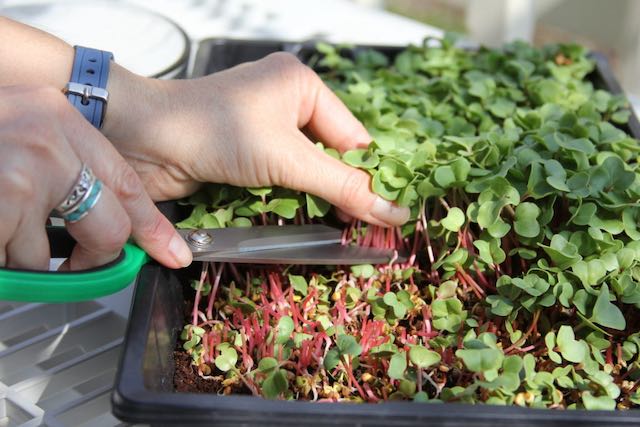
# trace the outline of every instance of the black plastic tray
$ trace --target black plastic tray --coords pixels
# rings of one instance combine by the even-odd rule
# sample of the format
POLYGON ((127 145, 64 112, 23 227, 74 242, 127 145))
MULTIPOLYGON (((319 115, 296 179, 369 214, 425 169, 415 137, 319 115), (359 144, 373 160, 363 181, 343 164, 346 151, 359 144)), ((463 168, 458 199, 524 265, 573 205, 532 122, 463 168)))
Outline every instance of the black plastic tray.
MULTIPOLYGON (((565 426, 569 425, 604 426, 640 425, 640 410, 615 411, 556 410, 447 403, 443 404, 423 404, 407 402, 388 402, 376 404, 320 403, 269 400, 248 396, 220 396, 208 394, 178 393, 174 391, 173 380, 174 369, 173 352, 184 323, 184 301, 182 290, 185 281, 199 274, 199 266, 173 272, 154 263, 143 267, 138 279, 124 347, 112 397, 113 414, 124 421, 149 423, 155 425, 313 425, 401 426, 408 425, 451 426, 565 426)), ((313 51, 311 45, 264 41, 210 40, 202 43, 196 59, 194 74, 203 75, 234 66, 239 63, 258 59, 272 52, 285 50, 297 54, 305 61, 313 51)), ((595 54, 598 66, 593 78, 596 84, 618 94, 621 90, 602 56, 595 54)), ((174 219, 184 214, 179 206, 169 203, 162 207, 163 212, 174 219)), ((632 114, 628 129, 635 138, 640 137, 640 124, 632 114)), ((381 48, 391 55, 399 49, 381 48)))

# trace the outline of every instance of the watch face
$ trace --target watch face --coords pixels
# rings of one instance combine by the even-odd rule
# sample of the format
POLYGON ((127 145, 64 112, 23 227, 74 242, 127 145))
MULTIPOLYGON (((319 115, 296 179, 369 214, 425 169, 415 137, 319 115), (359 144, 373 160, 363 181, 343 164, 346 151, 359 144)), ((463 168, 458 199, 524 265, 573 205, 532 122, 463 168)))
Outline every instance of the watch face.
POLYGON ((72 1, 23 3, 12 6, 0 6, 0 14, 51 33, 73 45, 79 45, 112 52, 116 61, 131 71, 140 75, 164 78, 182 77, 188 63, 189 41, 184 31, 176 24, 163 16, 142 8, 117 2, 74 0, 72 1))

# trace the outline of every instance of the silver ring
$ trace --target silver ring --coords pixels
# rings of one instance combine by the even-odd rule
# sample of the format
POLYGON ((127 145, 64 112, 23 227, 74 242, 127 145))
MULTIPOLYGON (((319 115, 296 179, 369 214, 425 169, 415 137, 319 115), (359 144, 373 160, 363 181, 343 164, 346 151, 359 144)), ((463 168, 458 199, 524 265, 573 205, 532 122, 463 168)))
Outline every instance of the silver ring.
POLYGON ((86 216, 99 199, 102 192, 102 182, 97 179, 89 167, 83 163, 81 171, 71 190, 66 197, 53 211, 67 222, 73 223, 79 221, 86 216))

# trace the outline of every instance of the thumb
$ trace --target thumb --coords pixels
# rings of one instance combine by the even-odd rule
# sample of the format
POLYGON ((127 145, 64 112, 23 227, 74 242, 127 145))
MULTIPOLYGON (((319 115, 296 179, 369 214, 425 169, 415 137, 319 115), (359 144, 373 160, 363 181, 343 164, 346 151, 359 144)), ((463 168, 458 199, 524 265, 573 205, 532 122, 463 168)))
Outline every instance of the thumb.
POLYGON ((388 227, 402 225, 408 220, 411 211, 406 207, 400 207, 382 198, 371 191, 371 176, 366 172, 349 166, 319 150, 314 146, 300 133, 295 144, 298 150, 290 150, 286 153, 280 153, 279 160, 276 165, 283 169, 279 175, 281 179, 280 185, 317 195, 347 214, 372 224, 388 227), (282 160, 282 155, 296 158, 282 160), (304 158, 304 162, 299 161, 304 158))

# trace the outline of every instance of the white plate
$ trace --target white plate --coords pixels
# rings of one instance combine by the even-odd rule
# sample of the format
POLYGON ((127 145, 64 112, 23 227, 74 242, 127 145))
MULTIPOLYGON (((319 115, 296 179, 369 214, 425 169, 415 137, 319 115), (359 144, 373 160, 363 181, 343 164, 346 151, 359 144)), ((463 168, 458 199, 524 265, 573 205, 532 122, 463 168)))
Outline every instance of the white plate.
POLYGON ((146 76, 165 77, 173 77, 186 67, 189 48, 189 42, 183 30, 167 18, 142 8, 114 1, 84 1, 72 0, 25 3, 10 6, 0 7, 0 14, 51 33, 73 45, 80 45, 113 52, 117 62, 135 73, 146 76))

